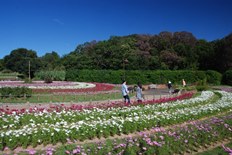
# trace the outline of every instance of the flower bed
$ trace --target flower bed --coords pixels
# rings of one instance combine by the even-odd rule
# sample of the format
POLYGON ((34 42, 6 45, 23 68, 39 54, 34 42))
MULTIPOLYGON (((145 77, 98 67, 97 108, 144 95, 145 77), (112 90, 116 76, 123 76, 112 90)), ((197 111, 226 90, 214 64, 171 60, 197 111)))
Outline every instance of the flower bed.
POLYGON ((108 91, 111 92, 114 87, 115 86, 111 84, 97 83, 92 83, 96 86, 87 88, 81 88, 75 89, 71 88, 67 89, 68 88, 60 89, 33 89, 33 92, 40 93, 46 93, 44 92, 48 93, 65 94, 70 93, 68 94, 83 93, 96 93, 94 94, 108 91))
MULTIPOLYGON (((197 152, 201 149, 208 148, 212 143, 216 143, 217 141, 221 141, 225 139, 232 138, 232 114, 230 113, 225 116, 221 117, 213 117, 206 120, 200 121, 195 121, 179 126, 174 126, 171 128, 166 129, 157 127, 152 129, 151 134, 147 134, 143 132, 140 133, 141 137, 130 138, 119 140, 108 140, 104 143, 94 143, 82 145, 74 145, 69 147, 69 149, 57 150, 57 152, 69 154, 132 154, 159 154, 163 155, 168 154, 185 154, 183 153, 193 154, 197 152)), ((223 146, 226 152, 231 152, 231 149, 223 146)))
POLYGON ((44 81, 33 81, 33 83, 25 83, 22 81, 0 81, 0 87, 27 87, 33 89, 68 89, 73 88, 71 89, 87 88, 91 88, 96 86, 94 84, 77 82, 58 81, 54 81, 51 83, 44 83, 44 81))
POLYGON ((95 108, 91 110, 85 109, 81 111, 68 111, 64 110, 57 112, 48 112, 47 110, 37 113, 28 113, 9 115, 1 115, 0 120, 1 127, 0 129, 1 133, 0 148, 9 147, 13 149, 18 146, 22 146, 25 148, 29 145, 36 146, 39 144, 55 144, 58 142, 66 143, 69 138, 72 141, 90 139, 97 137, 107 137, 111 135, 120 134, 124 133, 125 134, 131 133, 137 131, 142 131, 145 129, 149 129, 153 127, 170 125, 204 117, 219 113, 223 111, 227 111, 232 109, 232 97, 230 93, 223 92, 219 91, 221 97, 209 91, 202 92, 201 96, 186 100, 185 102, 178 101, 161 104, 145 105, 124 107, 103 109, 95 108))
POLYGON ((158 99, 148 100, 147 100, 143 102, 131 101, 133 103, 130 105, 121 101, 117 101, 105 103, 89 104, 83 104, 83 105, 78 103, 78 104, 73 103, 69 106, 70 105, 60 104, 50 104, 49 107, 45 107, 41 104, 40 104, 36 106, 28 108, 30 109, 21 108, 23 109, 16 108, 18 109, 9 109, 8 107, 4 108, 0 108, 0 115, 8 114, 9 115, 14 114, 33 113, 39 113, 44 111, 53 112, 59 112, 63 110, 67 111, 71 110, 75 111, 76 110, 80 111, 87 110, 96 109, 94 108, 103 109, 114 108, 118 107, 133 106, 143 105, 154 104, 158 104, 167 102, 171 102, 179 100, 179 101, 182 100, 190 98, 194 95, 193 94, 191 91, 190 93, 186 93, 178 96, 172 97, 166 97, 158 99))
POLYGON ((53 93, 72 93, 87 92, 91 92, 108 91, 113 89, 114 87, 115 86, 111 84, 97 83, 91 83, 77 82, 59 81, 53 81, 53 83, 48 83, 50 84, 45 83, 42 81, 33 81, 33 83, 25 83, 22 81, 0 81, 0 87, 27 87, 32 89, 34 91, 32 92, 42 93, 46 92, 53 93))

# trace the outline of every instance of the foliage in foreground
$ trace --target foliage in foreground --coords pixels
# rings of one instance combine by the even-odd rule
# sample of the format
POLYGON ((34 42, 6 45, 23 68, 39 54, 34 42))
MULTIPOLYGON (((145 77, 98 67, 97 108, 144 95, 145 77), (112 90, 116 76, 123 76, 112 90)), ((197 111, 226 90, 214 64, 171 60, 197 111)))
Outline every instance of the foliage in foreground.
POLYGON ((220 92, 223 96, 219 99, 213 92, 207 91, 202 93, 202 95, 191 99, 160 104, 125 107, 102 109, 96 108, 92 110, 74 111, 69 111, 49 112, 45 110, 39 113, 29 113, 9 115, 2 115, 1 118, 1 148, 8 147, 12 149, 18 146, 21 146, 25 148, 29 145, 36 146, 40 144, 55 144, 59 142, 66 143, 68 139, 75 141, 77 140, 82 141, 87 139, 91 139, 95 137, 107 137, 115 135, 126 134, 132 133, 136 131, 142 131, 145 129, 149 129, 156 126, 165 126, 175 124, 216 114, 221 112, 230 110, 232 106, 232 99, 230 93, 220 92))
MULTIPOLYGON (((140 136, 136 137, 131 137, 123 139, 118 139, 102 141, 95 143, 89 143, 81 145, 77 145, 73 144, 71 145, 67 145, 57 148, 56 150, 51 148, 47 149, 46 152, 50 151, 56 154, 87 154, 92 155, 99 154, 97 155, 106 154, 110 154, 112 155, 117 154, 130 155, 145 154, 150 155, 154 154, 161 155, 172 154, 197 153, 199 149, 204 149, 208 148, 211 144, 228 139, 232 139, 232 113, 230 112, 224 116, 218 117, 214 117, 201 121, 192 121, 185 124, 181 125, 172 126, 167 128, 157 127, 152 129, 150 133, 140 132, 140 136)), ((221 149, 220 152, 226 154, 226 150, 221 149)), ((42 150, 37 152, 43 152, 42 150)))

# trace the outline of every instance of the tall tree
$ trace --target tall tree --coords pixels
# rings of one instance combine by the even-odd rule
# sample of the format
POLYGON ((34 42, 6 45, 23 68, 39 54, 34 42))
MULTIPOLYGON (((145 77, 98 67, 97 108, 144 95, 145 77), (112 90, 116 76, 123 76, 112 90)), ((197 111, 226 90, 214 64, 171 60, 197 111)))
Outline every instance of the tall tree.
POLYGON ((30 50, 23 48, 19 48, 14 50, 9 53, 11 54, 5 56, 3 59, 6 69, 8 69, 12 71, 21 73, 27 76, 33 77, 35 72, 38 70, 39 70, 40 66, 41 65, 39 60, 36 58, 38 58, 36 52, 32 50, 30 50))
POLYGON ((224 38, 218 41, 216 41, 215 46, 215 53, 216 51, 215 59, 216 57, 215 63, 215 67, 218 71, 223 72, 225 72, 227 70, 232 69, 232 33, 230 34, 224 38))
POLYGON ((183 62, 182 58, 178 56, 175 52, 166 50, 164 52, 163 50, 160 54, 160 57, 163 63, 164 61, 165 65, 169 68, 167 69, 179 69, 183 62))
POLYGON ((3 59, 0 59, 0 70, 1 72, 4 68, 4 64, 3 59))
POLYGON ((56 69, 61 67, 60 62, 60 56, 54 51, 50 52, 52 53, 47 53, 43 56, 39 59, 41 59, 41 63, 42 63, 41 69, 52 70, 56 69))
POLYGON ((199 65, 199 69, 203 70, 212 69, 213 69, 214 63, 215 63, 214 60, 215 53, 214 51, 213 44, 209 42, 208 42, 205 40, 198 40, 196 44, 196 45, 193 50, 194 50, 194 53, 196 53, 199 65))
POLYGON ((175 44, 182 43, 186 46, 194 47, 197 41, 197 40, 192 33, 184 31, 180 32, 176 32, 173 34, 173 38, 172 40, 173 44, 175 44))

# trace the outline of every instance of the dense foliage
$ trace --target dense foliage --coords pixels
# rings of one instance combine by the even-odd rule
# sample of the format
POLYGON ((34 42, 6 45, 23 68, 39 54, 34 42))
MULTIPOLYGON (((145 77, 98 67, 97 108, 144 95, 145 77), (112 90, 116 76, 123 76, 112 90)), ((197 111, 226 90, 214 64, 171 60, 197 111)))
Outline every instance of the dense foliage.
POLYGON ((131 70, 127 71, 119 70, 68 70, 66 73, 66 80, 75 81, 97 82, 103 82, 114 83, 118 84, 122 82, 122 80, 126 79, 129 84, 135 84, 139 82, 143 83, 144 84, 154 83, 158 84, 163 83, 167 83, 169 80, 176 84, 182 84, 182 79, 185 79, 188 84, 195 83, 201 80, 205 80, 208 83, 217 85, 221 83, 221 81, 222 75, 218 72, 210 70, 206 71, 200 71, 178 70, 174 71, 168 70, 158 70, 154 71, 148 70, 143 71, 139 70, 131 70))
POLYGON ((55 70, 49 71, 44 71, 42 70, 40 71, 35 74, 37 78, 38 76, 38 78, 43 80, 47 83, 51 83, 53 80, 60 81, 64 81, 65 79, 65 73, 66 75, 65 71, 59 71, 55 70))
POLYGON ((4 70, 7 69, 21 73, 28 77, 28 75, 34 78, 34 74, 42 70, 59 70, 63 71, 68 70, 81 70, 85 69, 92 70, 215 70, 223 73, 232 68, 232 34, 230 34, 224 38, 210 42, 201 39, 197 39, 191 32, 162 32, 157 35, 146 35, 136 34, 125 36, 111 36, 108 40, 87 42, 83 44, 78 45, 75 50, 61 57, 55 52, 47 53, 42 57, 38 57, 35 51, 25 49, 25 48, 14 49, 10 54, 5 56, 0 62, 0 70, 4 70))
POLYGON ((0 88, 0 94, 1 98, 17 98, 24 97, 26 98, 31 97, 32 93, 32 90, 30 88, 24 87, 4 87, 0 88))
POLYGON ((173 33, 169 32, 162 32, 158 35, 132 35, 120 37, 113 36, 109 40, 97 42, 95 41, 90 42, 80 45, 72 52, 62 58, 63 65, 68 69, 110 69, 117 70, 121 69, 132 70, 155 70, 159 69, 164 70, 164 69, 175 70, 189 69, 194 70, 215 70, 223 72, 231 68, 232 56, 231 43, 232 45, 232 34, 226 37, 221 40, 217 40, 212 42, 208 42, 204 40, 197 40, 190 32, 177 32, 173 33))
POLYGON ((223 75, 223 79, 222 80, 223 84, 231 85, 232 87, 232 70, 230 70, 226 71, 223 75))

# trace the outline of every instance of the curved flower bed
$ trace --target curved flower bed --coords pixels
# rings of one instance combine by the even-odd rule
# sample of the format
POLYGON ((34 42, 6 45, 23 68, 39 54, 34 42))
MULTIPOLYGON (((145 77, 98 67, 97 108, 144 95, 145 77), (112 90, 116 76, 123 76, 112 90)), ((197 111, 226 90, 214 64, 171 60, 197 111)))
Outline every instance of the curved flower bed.
POLYGON ((113 84, 97 83, 91 83, 95 85, 95 87, 86 88, 72 89, 73 88, 67 89, 34 89, 34 92, 40 93, 47 92, 61 94, 61 93, 65 94, 70 93, 68 94, 77 93, 95 93, 95 94, 103 92, 112 92, 112 90, 114 87, 114 85, 113 84))
POLYGON ((13 149, 18 146, 22 146, 25 148, 29 145, 35 146, 39 144, 55 144, 58 142, 66 143, 69 139, 72 141, 90 139, 96 137, 106 137, 117 134, 126 134, 158 126, 170 125, 183 122, 190 120, 197 119, 224 111, 232 110, 232 95, 229 93, 218 91, 221 95, 217 95, 209 91, 201 93, 201 96, 186 100, 187 103, 177 101, 163 104, 145 105, 126 107, 102 109, 95 108, 91 110, 85 109, 82 111, 67 111, 63 110, 58 112, 49 112, 45 110, 38 113, 29 113, 9 115, 2 115, 0 118, 1 130, 0 143, 0 148, 2 149, 7 146, 13 149))
POLYGON ((73 89, 88 88, 92 88, 96 86, 93 84, 81 82, 76 82, 58 81, 54 81, 51 83, 44 83, 44 81, 33 81, 33 83, 25 83, 22 81, 0 81, 0 87, 27 87, 33 89, 73 89))
POLYGON ((59 112, 63 110, 67 111, 71 110, 74 111, 79 110, 77 111, 89 110, 97 108, 100 109, 104 109, 129 106, 147 105, 158 104, 168 102, 179 101, 190 98, 194 95, 192 94, 194 93, 190 92, 178 96, 165 98, 167 97, 158 99, 148 100, 142 102, 132 101, 132 104, 130 105, 121 101, 110 102, 106 103, 89 104, 85 105, 87 104, 80 105, 82 104, 74 104, 74 103, 70 106, 68 106, 64 104, 54 105, 50 104, 49 107, 44 107, 40 104, 37 106, 32 107, 29 109, 22 108, 22 109, 16 108, 18 109, 0 108, 0 115, 8 114, 9 115, 14 114, 33 113, 39 113, 45 111, 52 112, 57 111, 55 112, 59 112))
POLYGON ((111 84, 97 83, 93 83, 77 82, 59 81, 53 81, 53 82, 48 84, 43 81, 33 81, 33 83, 25 83, 22 81, 0 81, 0 88, 3 87, 27 87, 32 89, 34 93, 35 92, 42 93, 42 92, 59 93, 70 93, 87 92, 91 92, 108 91, 113 89, 114 87, 115 86, 111 84))
MULTIPOLYGON (((183 154, 187 153, 189 154, 193 154, 197 153, 200 148, 206 148, 212 143, 223 140, 227 138, 232 138, 232 114, 230 113, 226 115, 221 117, 214 117, 201 121, 195 121, 179 126, 174 126, 171 128, 166 129, 157 127, 152 129, 153 132, 149 134, 142 132, 140 133, 141 137, 130 138, 119 140, 108 140, 107 143, 94 143, 74 146, 67 150, 62 151, 68 154, 125 154, 159 154, 163 155, 168 154, 183 154)), ((231 152, 231 149, 222 146, 226 152, 231 152)))

